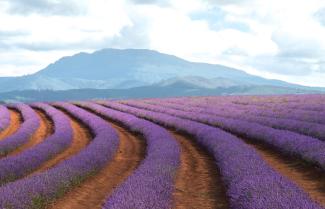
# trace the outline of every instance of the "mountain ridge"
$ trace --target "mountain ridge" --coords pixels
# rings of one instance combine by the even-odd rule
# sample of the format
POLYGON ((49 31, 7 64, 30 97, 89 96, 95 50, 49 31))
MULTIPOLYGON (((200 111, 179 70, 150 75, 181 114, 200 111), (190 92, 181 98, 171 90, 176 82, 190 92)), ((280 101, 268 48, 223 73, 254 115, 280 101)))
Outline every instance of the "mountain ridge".
POLYGON ((195 62, 191 62, 173 55, 164 54, 153 50, 141 49, 104 49, 91 53, 82 52, 71 56, 63 57, 45 68, 33 74, 19 77, 0 77, 0 92, 5 92, 21 90, 66 90, 91 88, 98 89, 122 89, 153 85, 169 79, 185 79, 190 76, 197 77, 204 79, 214 79, 219 78, 218 82, 231 83, 239 85, 271 85, 285 87, 304 87, 295 84, 291 84, 280 80, 272 80, 252 75, 240 70, 221 65, 195 62))

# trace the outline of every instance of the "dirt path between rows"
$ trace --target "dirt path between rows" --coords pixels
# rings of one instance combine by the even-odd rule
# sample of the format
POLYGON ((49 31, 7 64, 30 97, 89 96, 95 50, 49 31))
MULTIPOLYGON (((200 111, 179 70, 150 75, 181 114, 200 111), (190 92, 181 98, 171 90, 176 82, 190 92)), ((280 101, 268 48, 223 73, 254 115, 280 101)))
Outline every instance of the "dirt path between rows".
POLYGON ((40 119, 40 125, 35 132, 36 133, 33 133, 28 142, 23 145, 7 155, 8 156, 13 156, 18 154, 25 150, 30 148, 42 142, 44 139, 52 134, 53 134, 53 127, 52 122, 43 111, 42 111, 35 109, 35 111, 40 119))
POLYGON ((172 132, 173 135, 181 146, 181 164, 176 179, 174 197, 174 208, 179 209, 200 209, 198 208, 210 209, 214 208, 219 209, 223 209, 228 208, 228 204, 225 191, 219 175, 219 171, 213 158, 211 157, 203 150, 191 139, 179 134, 172 132))
POLYGON ((8 127, 2 131, 0 133, 0 140, 2 140, 16 132, 19 128, 22 122, 22 118, 20 113, 18 111, 11 109, 9 109, 10 115, 10 123, 8 127))
POLYGON ((264 145, 263 144, 255 143, 249 140, 244 140, 257 151, 268 164, 281 174, 285 176, 291 180, 295 183, 307 193, 309 194, 311 198, 323 206, 325 206, 325 172, 315 167, 308 165, 300 160, 287 157, 279 153, 275 150, 264 145))
POLYGON ((143 140, 138 138, 123 128, 115 124, 109 123, 118 131, 120 142, 120 144, 114 159, 97 174, 91 177, 81 184, 81 186, 73 189, 62 198, 49 207, 51 209, 70 209, 74 208, 83 209, 101 209, 103 204, 108 196, 112 193, 114 189, 124 181, 136 168, 144 157, 145 153, 145 145, 143 140))
POLYGON ((61 153, 55 156, 51 159, 44 163, 41 167, 31 174, 29 175, 33 175, 33 174, 42 172, 56 165, 81 151, 83 149, 87 146, 91 139, 91 135, 86 127, 74 118, 64 112, 63 113, 67 115, 70 119, 71 126, 73 130, 73 136, 71 145, 65 150, 61 153))

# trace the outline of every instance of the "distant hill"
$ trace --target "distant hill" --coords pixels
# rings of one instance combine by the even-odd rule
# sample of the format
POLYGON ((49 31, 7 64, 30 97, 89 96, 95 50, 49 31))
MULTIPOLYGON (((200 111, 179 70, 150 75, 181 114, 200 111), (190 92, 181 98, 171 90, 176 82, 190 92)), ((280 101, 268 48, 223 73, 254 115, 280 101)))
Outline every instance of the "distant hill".
POLYGON ((32 75, 17 77, 10 77, 0 78, 0 92, 4 92, 22 90, 60 90, 83 89, 124 89, 152 85, 158 83, 165 83, 182 80, 188 83, 192 82, 196 85, 200 83, 209 88, 221 87, 246 86, 265 85, 283 87, 304 88, 304 87, 277 80, 271 80, 251 75, 239 70, 220 65, 190 62, 171 55, 163 54, 152 50, 136 49, 127 49, 123 50, 115 49, 104 49, 90 54, 88 53, 81 53, 68 57, 64 57, 40 71, 32 75))
POLYGON ((244 94, 291 94, 314 93, 323 93, 325 88, 313 88, 292 84, 278 80, 272 80, 252 75, 240 70, 220 65, 190 62, 175 56, 160 53, 156 51, 140 49, 127 49, 123 50, 115 49, 105 49, 92 53, 81 53, 68 57, 64 57, 40 71, 31 75, 16 77, 0 77, 0 99, 3 101, 41 101, 72 100, 106 98, 120 99, 127 98, 186 96, 244 94))
POLYGON ((223 95, 249 95, 294 94, 302 94, 321 93, 320 91, 312 90, 294 89, 296 88, 269 86, 234 86, 228 87, 206 88, 198 86, 182 81, 175 81, 168 84, 162 83, 154 85, 124 89, 86 89, 64 90, 55 91, 49 90, 29 90, 8 92, 0 93, 0 98, 6 102, 16 102, 55 101, 89 100, 94 99, 119 99, 142 98, 158 98, 182 96, 200 96, 223 95))

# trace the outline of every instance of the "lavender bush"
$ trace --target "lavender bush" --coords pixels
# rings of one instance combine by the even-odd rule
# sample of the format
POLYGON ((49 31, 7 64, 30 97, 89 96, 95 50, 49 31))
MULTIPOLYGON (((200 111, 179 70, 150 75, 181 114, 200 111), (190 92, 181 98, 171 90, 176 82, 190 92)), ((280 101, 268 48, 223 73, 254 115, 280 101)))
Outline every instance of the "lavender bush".
POLYGON ((273 147, 284 154, 300 158, 325 170, 325 143, 314 138, 307 136, 284 130, 278 130, 255 123, 222 117, 208 115, 206 114, 199 114, 172 109, 161 106, 157 106, 148 104, 139 105, 138 103, 137 107, 169 114, 175 116, 200 122, 219 127, 225 130, 246 138, 258 140, 273 147))
POLYGON ((2 131, 9 126, 10 122, 10 113, 7 108, 8 107, 6 107, 2 105, 0 105, 0 132, 2 131))
POLYGON ((23 104, 17 104, 15 105, 10 105, 10 107, 17 109, 21 114, 23 119, 23 123, 22 123, 17 131, 11 135, 0 141, 0 157, 2 157, 6 155, 27 142, 35 131, 36 131, 40 124, 40 120, 36 113, 32 108, 27 105, 23 104))
POLYGON ((146 141, 147 147, 146 157, 132 175, 121 185, 114 192, 108 199, 104 207, 108 209, 129 208, 145 209, 150 208, 155 208, 166 209, 171 208, 172 200, 172 195, 174 184, 174 177, 179 166, 180 162, 180 147, 170 134, 163 128, 150 122, 122 112, 106 108, 102 106, 92 103, 77 103, 80 105, 90 109, 110 119, 121 123, 127 127, 132 131, 141 134, 146 141))
POLYGON ((308 121, 306 122, 325 124, 325 112, 316 112, 312 110, 286 108, 285 106, 274 106, 273 108, 247 104, 242 102, 238 103, 239 102, 229 102, 223 101, 221 104, 215 103, 216 99, 208 100, 207 104, 202 104, 203 99, 201 100, 193 98, 191 102, 189 98, 185 98, 184 102, 179 99, 172 100, 182 103, 189 104, 195 104, 200 107, 205 108, 209 108, 212 106, 225 110, 230 108, 234 111, 239 112, 237 113, 243 112, 247 115, 252 115, 269 117, 278 118, 292 119, 302 121, 308 121))
POLYGON ((290 209, 294 208, 301 209, 314 209, 322 207, 311 200, 308 195, 297 186, 289 180, 276 172, 264 162, 262 158, 257 154, 255 150, 246 145, 243 141, 232 135, 219 129, 196 122, 179 118, 166 114, 139 109, 114 102, 102 102, 108 107, 133 114, 153 121, 161 125, 172 127, 178 130, 183 131, 194 136, 198 142, 208 150, 215 159, 220 171, 224 183, 226 187, 229 200, 230 208, 235 209, 251 209, 272 208, 290 209))
MULTIPOLYGON (((321 124, 314 123, 289 119, 278 118, 261 116, 256 116, 252 114, 246 114, 246 111, 242 111, 232 107, 224 108, 219 108, 215 106, 210 105, 210 106, 206 105, 202 107, 198 106, 191 106, 190 104, 182 105, 186 102, 175 103, 171 103, 166 100, 161 101, 157 100, 152 101, 148 101, 149 104, 160 105, 167 107, 171 107, 171 108, 189 112, 194 112, 197 114, 210 114, 218 116, 236 119, 257 123, 274 128, 279 129, 289 130, 295 132, 311 136, 319 139, 325 141, 325 125, 321 124)), ((136 105, 140 101, 126 101, 126 103, 136 105)), ((250 109, 249 112, 254 111, 253 109, 250 109)))
POLYGON ((90 128, 94 136, 92 142, 84 149, 77 154, 46 171, 5 185, 0 188, 0 208, 17 209, 42 208, 46 206, 50 201, 63 195, 72 187, 78 185, 88 177, 96 173, 97 172, 112 159, 117 149, 119 141, 116 131, 100 118, 71 104, 65 103, 55 103, 55 106, 62 108, 69 112, 90 128))
POLYGON ((41 143, 33 147, 28 149, 17 155, 4 158, 5 159, 0 160, 0 185, 10 182, 22 177, 38 168, 41 164, 50 159, 65 149, 71 144, 72 140, 72 128, 69 119, 63 113, 48 105, 40 103, 32 104, 32 106, 41 109, 52 119, 54 127, 54 133, 48 137, 41 143))

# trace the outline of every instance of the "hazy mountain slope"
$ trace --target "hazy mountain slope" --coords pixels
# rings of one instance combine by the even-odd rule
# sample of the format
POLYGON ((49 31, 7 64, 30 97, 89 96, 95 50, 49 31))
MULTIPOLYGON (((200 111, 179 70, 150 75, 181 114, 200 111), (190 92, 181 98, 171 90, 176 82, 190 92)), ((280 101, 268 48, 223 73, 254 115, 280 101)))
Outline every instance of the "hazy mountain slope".
POLYGON ((156 84, 157 85, 162 87, 171 85, 175 83, 182 83, 187 84, 190 86, 194 86, 211 89, 220 87, 224 87, 225 88, 235 86, 240 86, 238 85, 244 86, 247 84, 246 82, 238 81, 222 77, 212 78, 210 79, 197 76, 185 76, 183 77, 177 77, 164 80, 156 84))
POLYGON ((58 91, 44 90, 39 91, 35 90, 16 91, 10 92, 0 93, 1 100, 8 102, 24 102, 47 101, 64 101, 79 100, 102 99, 118 99, 141 98, 157 98, 181 96, 197 96, 220 95, 244 95, 251 94, 249 95, 284 94, 320 93, 322 92, 314 90, 306 90, 283 87, 267 86, 235 86, 229 87, 205 88, 182 81, 176 82, 177 81, 161 86, 161 84, 125 89, 82 89, 58 91))
POLYGON ((212 88, 219 87, 258 85, 263 85, 287 87, 297 87, 299 86, 276 80, 270 80, 248 74, 242 71, 219 65, 215 65, 189 62, 171 55, 163 54, 155 51, 138 49, 127 49, 123 50, 113 49, 104 49, 90 54, 86 53, 80 53, 73 56, 62 58, 44 69, 32 75, 10 78, 0 78, 0 92, 31 89, 38 90, 62 90, 91 88, 100 89, 117 89, 130 88, 151 85, 155 83, 164 82, 170 79, 178 80, 181 79, 186 80, 186 82, 203 83, 204 79, 209 79, 206 84, 212 88))

